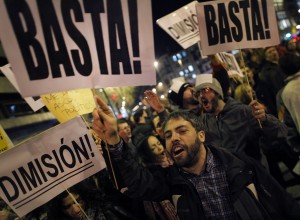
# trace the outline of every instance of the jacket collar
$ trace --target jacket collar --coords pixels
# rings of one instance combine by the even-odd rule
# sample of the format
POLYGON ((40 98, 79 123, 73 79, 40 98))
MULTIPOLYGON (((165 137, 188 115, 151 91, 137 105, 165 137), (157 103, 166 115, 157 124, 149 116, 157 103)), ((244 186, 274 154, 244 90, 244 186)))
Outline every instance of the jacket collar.
POLYGON ((299 77, 300 77, 300 71, 295 74, 288 77, 284 80, 285 82, 286 83, 287 83, 299 77))
MULTIPOLYGON (((211 150, 212 154, 220 160, 224 167, 226 172, 228 183, 229 181, 229 186, 232 185, 234 186, 243 184, 243 182, 249 182, 249 177, 250 179, 249 173, 250 168, 241 160, 237 157, 226 150, 221 148, 217 148, 212 146, 205 146, 207 147, 211 150), (246 181, 238 182, 236 181, 241 181, 242 178, 246 181), (245 176, 249 176, 248 178, 245 178, 245 176)), ((171 184, 175 185, 180 184, 185 184, 187 183, 185 179, 180 174, 179 168, 174 164, 174 165, 170 167, 170 172, 171 184)))

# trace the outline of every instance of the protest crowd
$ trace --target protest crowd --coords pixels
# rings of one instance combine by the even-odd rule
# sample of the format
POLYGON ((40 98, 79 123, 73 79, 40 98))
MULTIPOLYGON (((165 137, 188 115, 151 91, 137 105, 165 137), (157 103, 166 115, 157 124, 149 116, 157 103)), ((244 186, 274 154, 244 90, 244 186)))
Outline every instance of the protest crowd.
MULTIPOLYGON (((11 173, 5 175, 1 173, 0 182, 1 193, 0 202, 0 220, 39 220, 99 220, 174 220, 207 219, 220 220, 300 220, 300 200, 288 191, 288 187, 300 185, 300 41, 293 39, 279 44, 260 48, 243 49, 233 56, 241 72, 233 72, 230 60, 217 53, 208 55, 211 72, 197 75, 193 84, 182 76, 171 80, 167 101, 162 101, 155 91, 146 89, 141 95, 143 105, 125 118, 115 116, 107 101, 95 96, 96 107, 79 120, 84 124, 66 124, 57 149, 50 148, 27 164, 13 169, 11 173), (23 210, 25 206, 41 194, 45 194, 48 201, 29 212, 23 210), (80 138, 72 137, 69 142, 67 130, 74 129, 87 131, 89 135, 80 133, 80 138), (67 180, 76 176, 76 172, 83 173, 83 180, 76 180, 76 184, 69 184, 67 180), (291 176, 291 180, 286 179, 282 170, 283 164, 291 176), (58 186, 57 195, 50 195, 46 192, 58 186), (27 213, 21 217, 13 210, 18 209, 27 213), (101 168, 93 168, 94 164, 101 161, 101 168), (30 191, 34 193, 20 199, 22 192, 25 196, 30 191), (58 178, 53 182, 49 183, 51 178, 58 178)), ((142 67, 137 64, 135 66, 137 72, 142 67)), ((50 141, 57 133, 45 139, 50 141)), ((35 148, 35 139, 29 144, 35 148)), ((83 73, 89 67, 81 67, 83 73)), ((6 152, 12 152, 14 147, 6 152)), ((67 11, 67 4, 63 8, 67 11)))
MULTIPOLYGON (((254 50, 243 50, 243 59, 246 63, 246 67, 242 69, 245 75, 241 77, 228 74, 224 65, 211 56, 212 73, 198 75, 195 85, 185 82, 180 78, 174 79, 169 96, 170 105, 164 106, 155 92, 148 90, 144 91, 144 97, 148 105, 140 109, 132 117, 118 119, 110 118, 112 125, 106 125, 106 105, 98 99, 100 110, 95 110, 93 126, 90 130, 107 164, 107 168, 78 184, 70 190, 84 211, 79 208, 66 192, 58 196, 42 207, 29 214, 26 219, 66 219, 84 219, 86 214, 91 219, 192 219, 192 216, 200 216, 204 219, 247 219, 253 215, 260 219, 298 219, 300 215, 299 203, 285 191, 289 184, 284 179, 278 163, 283 162, 295 178, 294 184, 300 184, 300 172, 294 169, 299 160, 300 149, 298 111, 297 92, 300 64, 300 56, 278 45, 277 46, 254 50), (109 142, 109 138, 102 135, 110 129, 115 129, 115 136, 119 137, 117 143, 109 142), (170 195, 174 194, 182 195, 183 202, 178 199, 176 204, 170 195), (253 56, 260 56, 259 59, 247 59, 253 56), (190 130, 194 130, 195 134, 189 137, 190 130), (278 46, 285 53, 279 54, 278 46), (186 190, 195 195, 186 195, 186 190), (217 199, 219 193, 223 195, 221 199, 217 199), (249 196, 256 201, 249 201, 249 196), (239 171, 245 174, 239 176, 239 171), (266 74, 274 74, 272 77, 266 74)), ((1 219, 16 219, 16 215, 8 207, 1 210, 1 219)))

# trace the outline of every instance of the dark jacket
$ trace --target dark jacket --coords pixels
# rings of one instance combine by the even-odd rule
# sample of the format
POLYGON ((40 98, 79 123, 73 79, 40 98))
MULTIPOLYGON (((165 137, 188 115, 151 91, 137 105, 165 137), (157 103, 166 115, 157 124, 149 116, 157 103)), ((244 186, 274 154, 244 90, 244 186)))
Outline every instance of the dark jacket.
POLYGON ((217 117, 215 115, 207 113, 203 115, 203 120, 206 132, 208 137, 206 143, 210 145, 216 146, 228 149, 231 152, 240 153, 244 153, 260 161, 261 157, 259 143, 259 139, 261 136, 272 139, 280 138, 284 139, 287 134, 287 127, 276 118, 268 113, 265 121, 261 122, 263 128, 260 128, 258 121, 253 116, 251 107, 240 103, 230 97, 229 97, 222 112, 221 111, 217 117))
POLYGON ((277 116, 276 102, 276 95, 281 88, 283 87, 284 83, 284 77, 283 73, 278 64, 273 63, 266 60, 263 64, 263 68, 261 70, 258 75, 258 79, 256 82, 255 91, 258 98, 260 100, 267 106, 269 113, 275 116, 277 116))
POLYGON ((284 83, 284 75, 278 64, 273 63, 268 61, 264 61, 266 62, 264 63, 261 71, 259 74, 259 79, 262 83, 263 82, 268 85, 271 90, 270 92, 272 92, 275 94, 275 98, 279 90, 283 87, 284 83))
MULTIPOLYGON (((238 219, 268 219, 273 220, 296 219, 300 219, 300 206, 258 163, 251 158, 244 155, 239 155, 242 160, 222 148, 209 147, 214 156, 218 157, 225 168, 232 201, 238 219), (254 183, 258 194, 259 201, 256 200, 253 195, 247 187, 250 183, 254 183)), ((123 176, 128 189, 125 193, 127 196, 144 200, 155 201, 161 201, 170 198, 177 210, 179 218, 188 220, 195 219, 206 219, 202 208, 201 199, 192 184, 181 175, 179 169, 174 165, 167 168, 163 168, 157 167, 150 170, 140 166, 124 152, 122 158, 115 158, 123 176)))

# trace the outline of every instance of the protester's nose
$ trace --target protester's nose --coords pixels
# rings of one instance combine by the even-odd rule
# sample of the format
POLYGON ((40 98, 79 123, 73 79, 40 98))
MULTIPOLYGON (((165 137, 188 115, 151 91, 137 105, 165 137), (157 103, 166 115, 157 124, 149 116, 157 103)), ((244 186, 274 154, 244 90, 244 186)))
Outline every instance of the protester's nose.
POLYGON ((179 134, 175 132, 175 133, 172 134, 171 139, 172 143, 179 141, 179 134))
POLYGON ((202 92, 201 94, 200 92, 196 98, 196 99, 200 104, 201 102, 201 100, 203 96, 202 92))

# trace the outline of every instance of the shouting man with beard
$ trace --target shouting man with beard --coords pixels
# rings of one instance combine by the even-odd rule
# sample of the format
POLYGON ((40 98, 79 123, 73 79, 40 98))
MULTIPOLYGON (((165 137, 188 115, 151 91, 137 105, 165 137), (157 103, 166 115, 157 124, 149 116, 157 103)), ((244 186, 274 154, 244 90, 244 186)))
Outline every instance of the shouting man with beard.
POLYGON ((107 141, 112 157, 118 165, 127 187, 120 190, 129 197, 150 201, 160 201, 171 199, 177 211, 178 217, 182 220, 201 219, 268 219, 300 219, 300 205, 253 159, 244 155, 234 155, 225 149, 204 144, 205 134, 201 121, 199 117, 187 111, 176 111, 168 115, 163 126, 166 142, 166 149, 175 163, 167 168, 158 167, 150 170, 138 164, 127 152, 125 142, 118 136, 116 120, 113 113, 101 99, 97 98, 99 106, 93 113, 93 128, 102 139, 107 141))
POLYGON ((199 101, 204 111, 203 118, 204 125, 207 132, 207 143, 213 145, 225 148, 232 152, 239 153, 243 153, 259 161, 267 168, 268 166, 267 162, 260 148, 259 142, 260 136, 272 140, 285 138, 287 134, 287 127, 275 117, 269 114, 266 114, 264 106, 255 100, 252 101, 248 106, 237 101, 230 97, 227 98, 226 103, 224 100, 222 89, 218 80, 214 78, 212 74, 201 74, 196 78, 195 89, 195 96, 199 101))

